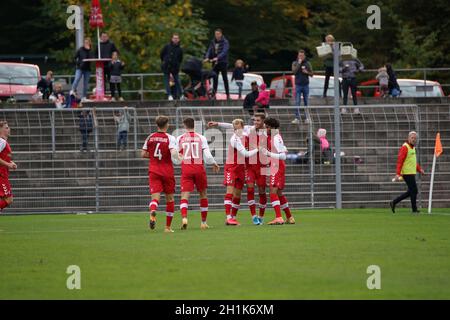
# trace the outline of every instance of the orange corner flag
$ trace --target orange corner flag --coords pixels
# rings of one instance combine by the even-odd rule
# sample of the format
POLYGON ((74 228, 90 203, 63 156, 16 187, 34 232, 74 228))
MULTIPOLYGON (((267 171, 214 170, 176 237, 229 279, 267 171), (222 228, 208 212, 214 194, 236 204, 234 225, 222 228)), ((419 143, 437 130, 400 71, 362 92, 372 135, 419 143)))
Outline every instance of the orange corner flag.
POLYGON ((436 157, 439 157, 443 152, 443 150, 440 137, 440 133, 437 133, 435 145, 435 153, 436 157))

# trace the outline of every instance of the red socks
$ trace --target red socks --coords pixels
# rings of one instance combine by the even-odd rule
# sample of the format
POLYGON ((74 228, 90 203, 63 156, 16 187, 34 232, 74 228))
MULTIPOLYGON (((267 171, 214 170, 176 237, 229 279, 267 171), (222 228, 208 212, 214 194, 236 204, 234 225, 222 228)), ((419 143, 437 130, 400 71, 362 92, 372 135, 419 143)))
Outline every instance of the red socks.
POLYGON ((182 199, 180 205, 180 209, 182 218, 186 218, 187 217, 188 209, 188 200, 182 199))
POLYGON ((201 217, 202 223, 206 223, 208 211, 208 199, 200 199, 200 203, 201 217))
POLYGON ((166 205, 166 227, 170 228, 174 214, 175 208, 175 203, 173 202, 168 202, 166 205))
POLYGON ((253 188, 247 188, 247 197, 248 203, 252 217, 256 215, 256 206, 254 198, 254 193, 255 189, 253 188))
POLYGON ((225 212, 227 216, 227 217, 231 215, 232 199, 232 194, 227 194, 225 195, 224 204, 225 208, 225 212))
POLYGON ((233 218, 236 217, 238 211, 240 207, 240 202, 241 198, 233 198, 232 203, 232 209, 231 214, 233 218))
POLYGON ((149 205, 149 209, 152 213, 152 211, 157 211, 159 205, 159 201, 155 199, 151 201, 149 205))
POLYGON ((272 207, 274 208, 276 216, 276 218, 282 218, 280 206, 280 200, 277 194, 270 194, 270 199, 272 203, 272 207))
POLYGON ((287 199, 284 195, 280 197, 280 208, 285 212, 287 220, 288 219, 292 216, 292 215, 290 211, 289 205, 287 201, 287 199))
POLYGON ((264 217, 266 207, 267 203, 267 197, 265 193, 259 195, 259 215, 260 217, 264 217))

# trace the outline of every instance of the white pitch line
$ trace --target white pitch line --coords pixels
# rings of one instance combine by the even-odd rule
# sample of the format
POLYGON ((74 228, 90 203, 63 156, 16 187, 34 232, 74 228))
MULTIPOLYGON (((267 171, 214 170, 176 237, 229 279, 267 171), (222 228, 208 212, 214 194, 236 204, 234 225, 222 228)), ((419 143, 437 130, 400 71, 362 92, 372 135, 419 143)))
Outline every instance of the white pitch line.
MULTIPOLYGON (((89 232, 116 231, 135 230, 133 229, 86 229, 82 230, 46 230, 48 231, 41 230, 37 231, 31 230, 24 231, 20 231, 2 232, 5 234, 20 234, 41 233, 72 233, 85 232, 89 232)), ((4 231, 2 230, 0 230, 0 231, 4 231)))

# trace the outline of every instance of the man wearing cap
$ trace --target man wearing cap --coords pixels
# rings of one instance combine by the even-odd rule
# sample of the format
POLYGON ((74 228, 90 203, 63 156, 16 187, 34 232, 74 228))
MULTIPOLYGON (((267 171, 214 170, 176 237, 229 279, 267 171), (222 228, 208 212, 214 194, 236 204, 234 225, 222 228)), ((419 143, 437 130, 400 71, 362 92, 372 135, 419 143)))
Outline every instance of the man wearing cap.
POLYGON ((395 213, 395 209, 396 205, 406 198, 410 197, 411 201, 412 211, 414 213, 419 213, 416 202, 418 190, 415 177, 418 170, 422 175, 426 173, 424 171, 417 162, 416 152, 415 145, 417 141, 417 133, 413 131, 409 133, 407 142, 403 144, 399 151, 397 162, 396 176, 394 180, 399 181, 403 178, 408 188, 407 192, 406 192, 390 202, 390 206, 393 213, 395 213))

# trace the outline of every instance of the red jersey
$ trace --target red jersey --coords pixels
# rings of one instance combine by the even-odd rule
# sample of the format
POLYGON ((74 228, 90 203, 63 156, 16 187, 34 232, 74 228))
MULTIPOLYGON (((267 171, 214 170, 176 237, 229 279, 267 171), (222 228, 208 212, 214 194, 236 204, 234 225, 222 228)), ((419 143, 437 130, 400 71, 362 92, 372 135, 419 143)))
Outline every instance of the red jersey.
POLYGON ((246 159, 242 152, 246 150, 244 144, 247 138, 244 136, 239 137, 238 135, 234 134, 233 135, 229 142, 225 167, 225 170, 229 169, 245 171, 245 167, 246 159))
MULTIPOLYGON (((267 142, 267 150, 273 153, 277 153, 278 154, 283 153, 287 153, 288 151, 286 147, 280 134, 279 133, 273 136, 269 135, 268 137, 267 142)), ((284 174, 285 170, 285 161, 280 159, 270 158, 271 175, 274 171, 278 171, 278 170, 284 174)))
MULTIPOLYGON (((11 148, 9 144, 5 139, 1 138, 0 139, 0 159, 1 159, 6 162, 11 162, 12 152, 11 148)), ((9 176, 9 168, 5 166, 0 166, 0 176, 3 178, 8 178, 9 176)))
POLYGON ((144 144, 143 149, 149 153, 150 160, 149 161, 149 173, 154 173, 160 175, 171 177, 174 177, 174 172, 171 154, 171 150, 173 149, 177 150, 177 143, 175 137, 163 132, 157 132, 150 135, 146 140, 144 144))
POLYGON ((204 136, 194 132, 187 132, 177 138, 177 140, 179 153, 183 155, 183 160, 181 164, 182 173, 189 173, 198 172, 198 170, 204 171, 204 160, 203 153, 207 148, 209 151, 209 148, 207 140, 204 136))
MULTIPOLYGON (((248 150, 257 149, 261 147, 267 149, 267 135, 265 129, 256 130, 255 127, 251 127, 251 129, 246 132, 246 138, 245 145, 248 150)), ((247 166, 252 168, 256 170, 259 170, 261 166, 266 166, 269 164, 269 160, 266 156, 259 152, 257 154, 247 159, 246 164, 247 166)))

